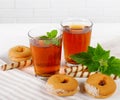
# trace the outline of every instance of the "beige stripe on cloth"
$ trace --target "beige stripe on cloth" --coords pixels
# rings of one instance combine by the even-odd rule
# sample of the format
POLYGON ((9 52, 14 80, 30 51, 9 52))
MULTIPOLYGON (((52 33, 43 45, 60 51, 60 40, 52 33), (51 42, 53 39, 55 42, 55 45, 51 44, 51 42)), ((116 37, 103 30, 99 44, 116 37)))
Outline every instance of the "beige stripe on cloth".
MULTIPOLYGON (((84 94, 79 91, 76 94, 72 96, 64 97, 60 97, 52 94, 46 91, 46 86, 45 88, 46 81, 44 81, 38 78, 33 75, 28 74, 23 71, 17 69, 13 69, 13 70, 4 71, 0 70, 0 100, 88 100, 90 97, 85 94, 84 94)), ((85 82, 85 79, 81 78, 80 79, 79 77, 78 82, 80 82, 80 87, 82 86, 82 82, 85 82)), ((114 95, 113 97, 115 97, 114 95)))
MULTIPOLYGON (((46 85, 45 87, 46 81, 44 81, 34 76, 17 69, 12 70, 4 71, 0 70, 0 100, 62 100, 66 99, 64 97, 60 97, 47 92, 46 89, 46 85)), ((73 97, 68 97, 69 100, 73 100, 73 97)), ((1 65, 5 63, 3 62, 2 64, 0 60, 1 65)), ((79 99, 78 97, 77 99, 79 99)))
POLYGON ((10 70, 6 72, 2 71, 0 71, 0 99, 3 98, 7 100, 63 100, 63 99, 54 95, 47 93, 45 85, 46 82, 28 74, 16 69, 12 70, 10 70))

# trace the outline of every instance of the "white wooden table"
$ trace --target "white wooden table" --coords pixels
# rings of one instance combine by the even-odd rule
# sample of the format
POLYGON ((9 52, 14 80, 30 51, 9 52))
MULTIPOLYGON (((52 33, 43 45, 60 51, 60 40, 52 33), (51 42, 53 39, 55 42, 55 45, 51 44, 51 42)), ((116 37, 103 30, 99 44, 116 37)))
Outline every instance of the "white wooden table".
MULTIPOLYGON (((93 100, 95 99, 91 97, 86 94, 84 94, 79 92, 74 95, 75 96, 63 97, 59 97, 51 94, 46 91, 45 86, 45 81, 39 79, 34 76, 33 69, 28 67, 28 68, 21 70, 15 69, 7 71, 1 71, 0 69, 0 100, 65 100, 63 99, 70 100, 93 100)), ((34 27, 38 27, 42 30, 48 29, 48 28, 52 29, 60 26, 58 25, 60 24, 42 23, 40 24, 0 24, 0 64, 2 64, 2 60, 7 63, 9 62, 8 55, 8 50, 12 47, 16 45, 24 45, 29 46, 29 43, 27 34, 30 29, 34 27)), ((91 42, 91 45, 94 46, 98 43, 102 44, 105 49, 110 49, 111 51, 111 55, 116 55, 114 56, 120 57, 120 23, 107 23, 109 24, 103 23, 95 23, 93 27, 91 42)), ((109 100, 114 100, 112 99, 118 100, 120 97, 120 91, 119 80, 116 81, 118 87, 114 95, 106 99, 109 100)), ((77 79, 80 83, 86 80, 84 79, 77 79)), ((62 61, 64 61, 63 52, 62 54, 62 61)))

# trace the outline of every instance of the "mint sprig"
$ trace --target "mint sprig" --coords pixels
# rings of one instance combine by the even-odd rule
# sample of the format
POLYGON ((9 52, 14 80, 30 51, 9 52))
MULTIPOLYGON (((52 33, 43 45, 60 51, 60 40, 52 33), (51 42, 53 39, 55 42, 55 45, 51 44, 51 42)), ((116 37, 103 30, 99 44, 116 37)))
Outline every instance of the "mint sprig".
POLYGON ((86 65, 88 67, 88 71, 91 72, 99 71, 99 72, 109 75, 113 74, 119 76, 120 76, 120 59, 113 56, 110 56, 110 50, 104 50, 100 44, 99 45, 98 43, 96 48, 90 46, 88 47, 88 51, 86 52, 82 52, 77 54, 71 55, 71 60, 72 58, 75 62, 76 60, 76 63, 86 65))
POLYGON ((56 37, 58 32, 56 31, 58 30, 52 30, 51 32, 47 32, 47 37, 51 39, 56 37))
POLYGON ((40 39, 44 39, 42 40, 46 39, 45 43, 48 44, 53 44, 59 46, 60 44, 60 40, 57 38, 56 37, 58 33, 58 31, 56 30, 51 30, 50 32, 46 32, 46 35, 40 36, 40 39))

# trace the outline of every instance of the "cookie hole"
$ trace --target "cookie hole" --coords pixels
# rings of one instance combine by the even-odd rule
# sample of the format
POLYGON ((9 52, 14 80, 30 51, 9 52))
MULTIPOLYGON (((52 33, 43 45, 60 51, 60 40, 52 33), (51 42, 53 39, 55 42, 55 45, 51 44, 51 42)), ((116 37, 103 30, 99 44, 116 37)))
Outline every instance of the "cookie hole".
POLYGON ((19 47, 17 48, 17 52, 23 52, 23 48, 19 47))
POLYGON ((105 80, 101 80, 99 83, 100 86, 104 86, 106 84, 105 80))
POLYGON ((67 83, 69 81, 65 79, 60 83, 67 83))

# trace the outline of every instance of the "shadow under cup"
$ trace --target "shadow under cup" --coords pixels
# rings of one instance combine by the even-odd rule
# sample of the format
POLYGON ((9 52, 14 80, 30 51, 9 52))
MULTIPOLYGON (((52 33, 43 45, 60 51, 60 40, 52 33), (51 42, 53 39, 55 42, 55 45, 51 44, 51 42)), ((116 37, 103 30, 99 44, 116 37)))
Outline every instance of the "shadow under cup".
POLYGON ((70 56, 78 53, 85 52, 87 51, 89 44, 90 46, 91 33, 93 24, 90 20, 86 19, 82 19, 78 18, 79 19, 71 19, 63 20, 61 23, 63 34, 63 39, 64 55, 67 67, 68 66, 76 66, 77 64, 76 62, 72 60, 70 56))
POLYGON ((41 33, 38 29, 36 32, 36 30, 34 31, 29 31, 28 35, 29 37, 30 46, 32 54, 33 64, 36 77, 37 76, 44 77, 48 77, 59 72, 61 61, 61 55, 62 41, 62 37, 61 33, 58 33, 58 36, 56 38, 52 39, 44 39, 42 38, 41 40, 40 36, 46 35, 46 33, 45 31, 43 35, 39 34, 41 33))

